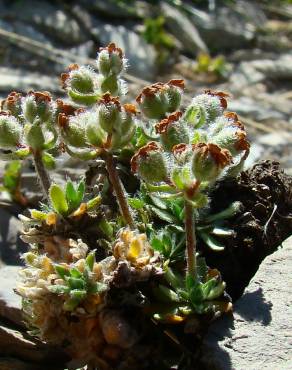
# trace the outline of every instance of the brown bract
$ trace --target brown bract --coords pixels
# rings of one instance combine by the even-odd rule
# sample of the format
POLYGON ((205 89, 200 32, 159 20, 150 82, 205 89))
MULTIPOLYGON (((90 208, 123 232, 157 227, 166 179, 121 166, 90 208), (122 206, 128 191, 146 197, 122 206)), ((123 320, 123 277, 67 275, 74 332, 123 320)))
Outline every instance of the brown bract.
POLYGON ((80 68, 78 64, 70 64, 67 69, 68 71, 64 73, 62 73, 60 77, 63 90, 64 89, 65 89, 67 85, 67 81, 70 76, 70 72, 74 70, 78 70, 80 68))
POLYGON ((183 79, 174 79, 170 80, 167 84, 167 85, 172 86, 179 87, 177 88, 184 89, 185 87, 185 83, 183 79))
POLYGON ((118 54, 121 59, 123 56, 123 52, 121 48, 118 47, 117 48, 115 43, 111 43, 109 44, 107 45, 109 46, 102 48, 102 47, 98 50, 101 51, 106 50, 110 54, 114 53, 114 52, 118 54))
POLYGON ((68 126, 69 120, 72 116, 80 114, 85 112, 85 109, 83 108, 76 108, 68 104, 63 103, 61 100, 58 100, 57 105, 58 103, 58 110, 60 107, 61 112, 58 115, 58 120, 57 122, 60 128, 66 129, 68 126))
POLYGON ((161 150, 157 143, 155 142, 149 142, 144 146, 139 149, 132 158, 131 161, 131 168, 132 172, 136 173, 138 169, 138 163, 139 159, 148 157, 150 152, 155 151, 159 151, 161 150))
POLYGON ((59 113, 58 118, 58 126, 64 129, 68 126, 69 119, 69 115, 68 117, 65 113, 59 113))
POLYGON ((99 100, 99 104, 110 105, 114 105, 119 109, 117 110, 121 111, 121 105, 120 101, 118 97, 112 97, 109 93, 105 93, 107 94, 102 95, 101 99, 99 100))
POLYGON ((155 126, 156 133, 157 133, 161 134, 166 132, 169 126, 180 119, 182 115, 182 112, 178 111, 176 112, 171 114, 166 118, 162 120, 158 123, 155 126))
POLYGON ((6 106, 9 111, 9 107, 13 108, 20 100, 22 96, 22 94, 14 91, 8 95, 6 99, 4 99, 1 103, 1 109, 4 109, 5 104, 6 106))
POLYGON ((229 150, 220 148, 218 145, 211 143, 205 144, 207 143, 199 143, 193 146, 194 149, 197 153, 198 154, 204 158, 205 158, 209 155, 211 156, 216 164, 219 168, 223 168, 229 164, 232 163, 232 158, 231 154, 229 150))
POLYGON ((241 121, 239 121, 237 114, 234 112, 225 112, 224 115, 227 119, 231 121, 233 126, 235 126, 241 129, 241 130, 245 130, 245 128, 241 121))
POLYGON ((52 100, 51 94, 50 93, 46 91, 42 92, 29 91, 27 95, 29 96, 33 96, 34 97, 36 102, 39 103, 45 102, 46 103, 50 103, 52 100))
POLYGON ((230 96, 230 95, 224 92, 215 91, 209 90, 205 90, 204 93, 209 95, 211 96, 215 96, 219 98, 221 106, 225 109, 227 108, 227 102, 226 98, 230 96))
POLYGON ((246 134, 245 131, 241 130, 238 130, 236 133, 237 140, 234 146, 236 150, 249 150, 250 146, 250 145, 246 138, 246 134))
POLYGON ((179 143, 181 144, 174 145, 172 149, 173 154, 175 155, 179 154, 178 155, 182 153, 188 149, 189 147, 189 145, 184 143, 179 143))
POLYGON ((175 87, 182 89, 184 88, 184 80, 180 79, 173 79, 166 83, 158 82, 154 84, 145 87, 139 95, 137 96, 136 101, 140 104, 143 96, 147 97, 151 97, 160 92, 172 86, 175 87))
POLYGON ((123 107, 126 112, 131 114, 135 115, 139 113, 135 105, 131 104, 124 104, 123 107))
POLYGON ((78 109, 70 104, 65 103, 65 102, 60 99, 58 99, 56 100, 57 108, 58 112, 63 113, 67 116, 74 115, 78 109))

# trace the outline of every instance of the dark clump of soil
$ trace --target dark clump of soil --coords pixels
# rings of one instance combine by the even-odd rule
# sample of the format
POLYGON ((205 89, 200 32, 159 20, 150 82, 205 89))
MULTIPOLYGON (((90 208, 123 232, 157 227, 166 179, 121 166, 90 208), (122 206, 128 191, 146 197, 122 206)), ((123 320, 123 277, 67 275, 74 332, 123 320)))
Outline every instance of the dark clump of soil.
POLYGON ((259 265, 266 256, 274 252, 277 248, 292 232, 292 177, 285 174, 280 168, 278 162, 268 160, 257 164, 250 170, 241 173, 237 179, 227 179, 217 184, 211 195, 212 201, 211 205, 212 213, 220 211, 228 206, 232 201, 240 201, 244 207, 242 212, 229 220, 229 227, 236 231, 235 235, 225 240, 225 250, 221 252, 215 252, 202 245, 201 248, 209 266, 218 268, 227 284, 227 291, 235 301, 242 295, 245 288, 258 269, 259 265))

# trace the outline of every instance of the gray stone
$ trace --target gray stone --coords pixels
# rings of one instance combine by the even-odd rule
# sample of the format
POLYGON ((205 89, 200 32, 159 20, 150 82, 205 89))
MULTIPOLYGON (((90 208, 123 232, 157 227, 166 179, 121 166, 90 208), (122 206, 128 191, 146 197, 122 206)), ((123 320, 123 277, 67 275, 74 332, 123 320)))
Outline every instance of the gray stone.
POLYGON ((207 47, 193 23, 180 11, 174 7, 166 3, 162 3, 162 9, 164 16, 166 20, 167 27, 177 40, 181 43, 183 50, 196 57, 197 51, 204 52, 209 52, 207 47))
POLYGON ((267 79, 274 79, 287 81, 292 79, 292 54, 282 54, 281 56, 277 55, 276 59, 262 59, 258 60, 248 61, 241 62, 234 72, 230 79, 231 89, 240 91, 244 87, 248 85, 255 84, 266 80, 267 79))
POLYGON ((26 0, 25 3, 18 1, 11 3, 1 15, 6 19, 15 20, 25 22, 36 27, 47 35, 67 45, 72 45, 81 43, 86 41, 86 37, 80 28, 79 23, 60 7, 56 6, 52 3, 46 2, 42 2, 35 0, 26 0))
MULTIPOLYGON (((41 369, 47 369, 47 366, 52 365, 52 362, 56 363, 54 369, 60 369, 60 365, 59 360, 63 355, 60 351, 49 345, 41 342, 21 332, 0 324, 0 358, 8 356, 6 357, 20 358, 25 361, 31 361, 35 363, 42 363, 41 369)), ((10 370, 15 370, 14 368, 10 368, 10 370)), ((1 367, 1 361, 0 364, 1 367)))
POLYGON ((0 259, 6 264, 10 264, 15 265, 21 263, 20 256, 22 252, 26 251, 26 244, 20 240, 19 236, 21 228, 21 222, 14 216, 2 208, 0 208, 0 259))
POLYGON ((244 169, 248 169, 250 168, 257 162, 261 159, 263 158, 263 156, 265 149, 263 146, 253 142, 251 145, 249 154, 247 158, 244 163, 244 169))
POLYGON ((283 247, 265 259, 246 290, 244 295, 235 303, 233 317, 224 317, 215 322, 211 327, 204 343, 204 355, 203 360, 207 369, 218 370, 287 370, 292 368, 291 355, 292 337, 291 333, 292 321, 291 309, 292 305, 291 292, 291 279, 290 281, 292 262, 292 236, 283 243, 283 247))
POLYGON ((25 362, 14 358, 5 357, 7 358, 0 358, 0 369, 3 370, 44 370, 43 366, 41 365, 37 365, 33 363, 29 362, 25 362))
POLYGON ((78 2, 80 3, 88 9, 95 12, 99 15, 104 15, 108 16, 112 18, 126 18, 137 17, 138 13, 137 10, 136 1, 132 4, 130 1, 128 4, 125 2, 119 2, 115 0, 99 1, 101 0, 82 0, 78 2))
POLYGON ((257 121, 276 120, 285 120, 286 116, 281 112, 277 111, 276 108, 272 109, 268 103, 263 101, 259 102, 252 98, 244 96, 237 99, 231 99, 228 104, 228 109, 235 112, 240 115, 251 118, 257 121))
POLYGON ((156 59, 156 53, 154 47, 146 43, 144 39, 132 30, 122 25, 116 26, 102 22, 96 22, 95 25, 91 32, 96 35, 104 46, 111 42, 115 42, 120 48, 122 48, 129 62, 129 67, 128 69, 129 73, 142 78, 151 80, 154 78, 156 71, 155 65, 156 59))
POLYGON ((205 42, 211 50, 219 52, 223 50, 231 50, 250 46, 255 37, 255 31, 258 24, 258 21, 264 17, 258 6, 255 6, 255 2, 247 1, 237 1, 232 8, 224 6, 218 7, 215 13, 209 13, 202 11, 188 5, 188 10, 190 14, 192 22, 197 28, 205 42))
POLYGON ((0 269, 0 279, 1 283, 0 288, 0 316, 13 322, 18 325, 23 326, 23 319, 21 309, 21 300, 20 296, 15 293, 14 290, 17 284, 18 278, 19 280, 18 273, 20 268, 16 266, 5 266, 0 269))
POLYGON ((276 147, 280 146, 284 146, 288 144, 288 143, 292 143, 292 133, 280 131, 277 131, 272 133, 263 135, 258 138, 258 142, 261 144, 269 146, 276 146, 276 147))
POLYGON ((15 69, 4 67, 0 67, 0 92, 9 92, 14 90, 22 92, 26 92, 31 89, 38 90, 44 90, 52 92, 56 92, 60 93, 62 92, 59 81, 57 77, 46 76, 39 73, 32 73, 24 69, 15 69))

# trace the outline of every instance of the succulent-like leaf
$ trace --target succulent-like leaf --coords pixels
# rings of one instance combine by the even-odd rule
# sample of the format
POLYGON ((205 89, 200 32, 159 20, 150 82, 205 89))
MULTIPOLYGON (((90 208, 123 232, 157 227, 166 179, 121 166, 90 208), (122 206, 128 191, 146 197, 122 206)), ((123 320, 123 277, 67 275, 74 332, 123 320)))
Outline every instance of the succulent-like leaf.
POLYGON ((86 264, 90 271, 94 270, 93 269, 93 268, 95 261, 95 251, 93 251, 89 253, 86 258, 86 264))
POLYGON ((54 169, 56 164, 55 165, 55 160, 54 158, 51 154, 47 152, 43 152, 42 155, 42 161, 46 168, 49 169, 54 169))
POLYGON ((59 185, 56 184, 52 184, 50 188, 49 193, 51 202, 53 207, 56 212, 62 215, 66 215, 69 209, 68 203, 67 202, 66 197, 62 189, 59 185))
POLYGON ((55 294, 69 294, 70 292, 70 288, 68 286, 62 285, 53 285, 48 287, 49 291, 55 294))
POLYGON ((200 236, 203 240, 208 246, 209 247, 214 251, 215 251, 219 252, 224 250, 224 245, 214 238, 209 234, 202 232, 201 231, 200 236))

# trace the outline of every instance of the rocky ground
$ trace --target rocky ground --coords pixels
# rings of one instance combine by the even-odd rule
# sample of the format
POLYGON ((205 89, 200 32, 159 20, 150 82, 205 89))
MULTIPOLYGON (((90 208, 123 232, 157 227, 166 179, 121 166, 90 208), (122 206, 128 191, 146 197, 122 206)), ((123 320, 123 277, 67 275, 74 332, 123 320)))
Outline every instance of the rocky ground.
POLYGON ((129 69, 126 78, 130 83, 130 91, 133 96, 147 83, 159 80, 166 80, 170 77, 185 77, 187 87, 186 99, 206 88, 219 89, 230 92, 232 96, 229 105, 230 109, 238 112, 247 127, 253 147, 249 162, 267 158, 279 160, 288 173, 292 173, 291 151, 292 73, 291 34, 292 6, 283 2, 271 1, 254 1, 240 0, 235 2, 209 1, 212 10, 207 7, 208 1, 200 2, 201 7, 195 7, 192 1, 184 1, 181 7, 173 5, 174 1, 126 1, 109 0, 105 2, 97 0, 68 1, 4 0, 0 4, 0 96, 4 97, 10 90, 26 91, 30 89, 47 90, 59 95, 63 94, 59 84, 58 77, 68 64, 73 62, 93 64, 97 49, 111 41, 116 42, 124 49, 129 60, 129 69), (164 18, 163 30, 170 36, 175 47, 168 51, 164 63, 159 63, 162 53, 166 51, 152 40, 152 44, 146 43, 143 33, 147 19, 156 17, 162 14, 164 18), (217 79, 216 74, 195 72, 195 60, 199 52, 209 51, 213 55, 224 54, 226 61, 226 69, 225 78, 217 79))
MULTIPOLYGON (((58 77, 68 64, 75 62, 94 65, 94 58, 99 47, 113 41, 123 48, 129 60, 129 69, 125 77, 129 84, 129 91, 132 98, 148 83, 183 77, 186 81, 186 100, 207 88, 230 92, 229 109, 237 112, 246 126, 253 147, 247 165, 251 165, 260 159, 271 159, 279 161, 286 173, 292 175, 292 100, 292 5, 278 5, 277 1, 197 1, 202 5, 195 6, 193 1, 183 1, 183 7, 175 6, 173 1, 144 1, 90 0, 72 1, 2 0, 0 4, 0 100, 12 90, 25 92, 31 89, 52 91, 56 96, 63 96, 58 77), (155 18, 163 13, 164 18, 164 29, 174 42, 175 47, 167 51, 167 56, 162 65, 159 61, 164 50, 160 45, 147 43, 143 35, 147 18, 155 18), (224 77, 212 72, 196 72, 196 59, 199 53, 209 52, 214 56, 222 54, 226 59, 224 77)), ((286 283, 291 264, 291 238, 285 247, 266 259, 253 279, 242 298, 236 301, 234 319, 226 319, 215 324, 206 340, 205 358, 202 368, 217 370, 254 370, 258 369, 281 370, 292 368, 289 364, 289 328, 288 315, 289 296, 286 283)), ((19 312, 20 303, 12 290, 14 285, 17 267, 7 266, 0 269, 0 370, 43 370, 54 349, 47 348, 25 336, 19 312)), ((0 266, 21 264, 19 253, 25 250, 25 246, 18 237, 19 223, 17 216, 19 209, 0 208, 0 266)), ((28 196, 36 196, 39 191, 30 167, 26 166, 24 182, 28 196)), ((65 169, 77 178, 84 170, 79 163, 67 161, 65 169)), ((59 163, 57 176, 61 179, 64 175, 63 163, 59 163)), ((0 176, 5 165, 0 161, 0 176)))

